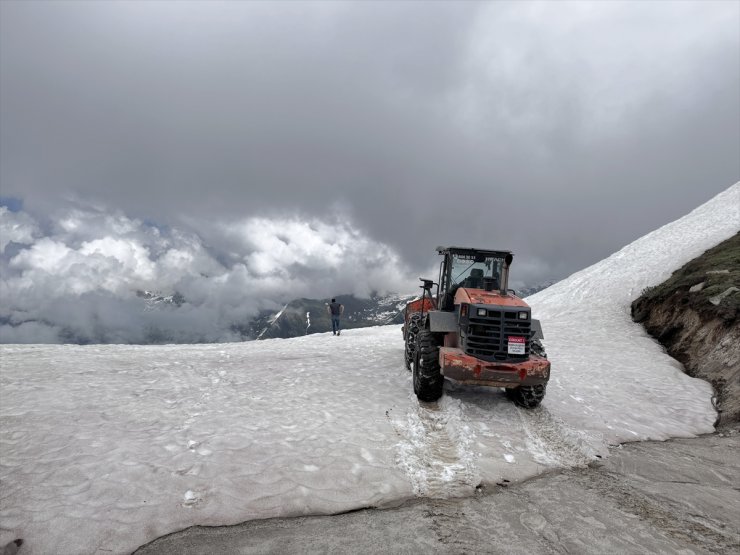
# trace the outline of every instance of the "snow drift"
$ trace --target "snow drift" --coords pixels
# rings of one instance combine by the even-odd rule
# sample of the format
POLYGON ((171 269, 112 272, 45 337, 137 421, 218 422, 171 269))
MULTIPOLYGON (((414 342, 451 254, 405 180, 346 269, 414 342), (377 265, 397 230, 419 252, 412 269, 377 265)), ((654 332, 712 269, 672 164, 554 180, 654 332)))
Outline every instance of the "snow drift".
POLYGON ((322 334, 294 339, 212 345, 164 346, 5 346, 1 347, 0 462, 0 545, 23 536, 27 553, 128 552, 156 537, 194 524, 223 525, 250 519, 342 511, 364 506, 387 506, 415 495, 444 497, 470 494, 476 486, 523 479, 553 468, 586 464, 610 443, 712 432, 715 416, 708 384, 688 377, 629 317, 629 303, 644 287, 661 282, 671 271, 740 229, 740 184, 736 184, 687 216, 644 237, 597 264, 528 299, 543 322, 547 347, 553 363, 553 377, 543 407, 526 412, 507 402, 500 391, 449 384, 440 402, 421 406, 411 392, 410 377, 403 364, 403 344, 398 326, 349 330, 340 337, 322 334))

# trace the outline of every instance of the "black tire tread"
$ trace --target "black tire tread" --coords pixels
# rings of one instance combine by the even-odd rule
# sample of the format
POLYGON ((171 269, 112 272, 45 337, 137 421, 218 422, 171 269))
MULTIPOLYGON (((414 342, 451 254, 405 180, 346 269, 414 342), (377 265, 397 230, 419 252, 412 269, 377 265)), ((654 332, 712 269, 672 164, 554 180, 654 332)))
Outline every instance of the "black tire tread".
POLYGON ((543 358, 547 358, 547 355, 543 346, 539 339, 536 339, 531 342, 530 351, 532 354, 543 357, 543 358))
POLYGON ((532 386, 521 386, 514 388, 506 388, 505 391, 507 397, 519 406, 529 409, 535 408, 540 405, 540 404, 544 398, 546 390, 546 384, 540 384, 532 386))
POLYGON ((417 352, 415 358, 414 379, 414 390, 419 400, 426 402, 432 402, 437 400, 441 397, 443 390, 444 377, 441 374, 439 363, 439 346, 437 341, 433 334, 428 329, 422 329, 417 336, 417 352))
POLYGON ((408 370, 411 370, 414 359, 415 353, 417 336, 420 328, 421 318, 421 314, 417 312, 410 316, 405 335, 406 335, 404 353, 404 359, 405 365, 408 370))

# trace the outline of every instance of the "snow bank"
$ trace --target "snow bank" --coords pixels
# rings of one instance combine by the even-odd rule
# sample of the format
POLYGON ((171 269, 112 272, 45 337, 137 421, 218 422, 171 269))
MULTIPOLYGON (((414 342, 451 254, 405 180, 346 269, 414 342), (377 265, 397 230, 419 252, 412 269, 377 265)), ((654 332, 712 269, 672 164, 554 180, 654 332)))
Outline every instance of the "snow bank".
POLYGON ((685 375, 680 364, 666 354, 661 346, 646 334, 642 326, 632 323, 629 306, 644 288, 662 283, 678 268, 740 230, 740 182, 687 215, 637 240, 606 259, 528 298, 534 313, 543 323, 548 354, 554 366, 546 401, 547 408, 574 426, 601 432, 610 443, 638 440, 691 436, 712 431, 716 415, 711 402, 712 391, 709 384, 685 375))
POLYGON ((159 346, 0 346, 0 545, 23 536, 26 553, 126 553, 159 536, 196 524, 223 525, 256 518, 337 512, 365 506, 386 506, 416 495, 442 497, 471 494, 477 485, 521 480, 552 468, 586 464, 610 442, 689 435, 711 431, 714 417, 708 384, 684 376, 678 366, 629 317, 629 303, 644 287, 661 282, 672 270, 739 230, 740 185, 734 186, 691 214, 639 240, 613 256, 528 299, 543 322, 554 373, 544 405, 536 411, 523 411, 506 401, 501 391, 447 384, 445 395, 437 404, 419 404, 411 392, 410 376, 403 365, 403 346, 399 325, 345 331, 339 338, 328 334, 236 344, 159 346))

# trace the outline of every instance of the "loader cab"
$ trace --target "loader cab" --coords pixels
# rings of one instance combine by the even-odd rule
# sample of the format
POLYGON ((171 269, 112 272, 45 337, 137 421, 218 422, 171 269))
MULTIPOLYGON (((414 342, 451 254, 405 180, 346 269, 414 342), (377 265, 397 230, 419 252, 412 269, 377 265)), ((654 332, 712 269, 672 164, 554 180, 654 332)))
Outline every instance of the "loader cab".
POLYGON ((474 289, 496 290, 506 295, 509 268, 513 257, 512 253, 508 251, 499 251, 454 247, 437 247, 437 252, 444 257, 440 265, 438 300, 441 310, 450 311, 454 310, 454 298, 458 288, 462 287, 474 289))

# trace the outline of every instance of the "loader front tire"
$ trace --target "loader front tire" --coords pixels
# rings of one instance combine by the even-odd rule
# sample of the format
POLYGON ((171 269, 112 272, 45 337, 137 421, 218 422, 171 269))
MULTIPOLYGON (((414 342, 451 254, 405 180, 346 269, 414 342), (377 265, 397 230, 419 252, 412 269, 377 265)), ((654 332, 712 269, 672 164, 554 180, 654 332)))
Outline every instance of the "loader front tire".
POLYGON ((427 328, 418 332, 413 367, 413 380, 414 392, 419 400, 425 402, 432 402, 437 400, 442 396, 444 378, 441 374, 439 363, 439 345, 434 335, 427 328))
POLYGON ((545 396, 546 384, 538 384, 540 385, 528 386, 521 386, 514 388, 506 388, 505 391, 507 398, 513 401, 517 405, 529 409, 535 408, 540 405, 545 396))
POLYGON ((410 316, 405 333, 405 350, 404 355, 405 361, 405 365, 408 370, 411 370, 415 354, 417 337, 420 327, 421 317, 421 313, 415 313, 410 316))

